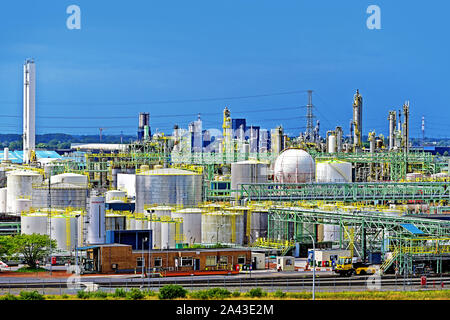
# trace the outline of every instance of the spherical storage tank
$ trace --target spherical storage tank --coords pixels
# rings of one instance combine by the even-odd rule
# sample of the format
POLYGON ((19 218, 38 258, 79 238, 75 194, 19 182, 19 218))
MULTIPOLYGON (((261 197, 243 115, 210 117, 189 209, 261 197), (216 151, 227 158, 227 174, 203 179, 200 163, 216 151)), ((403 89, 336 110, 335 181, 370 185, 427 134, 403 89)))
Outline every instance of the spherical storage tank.
POLYGON ((315 171, 315 164, 313 158, 306 151, 299 149, 287 149, 280 154, 275 161, 274 168, 274 178, 276 182, 285 183, 301 183, 310 182, 314 181, 315 171))
POLYGON ((242 213, 218 212, 209 212, 203 214, 202 217, 201 229, 202 243, 232 243, 240 245, 243 245, 244 241, 244 216, 242 213))
POLYGON ((136 208, 135 212, 139 213, 143 213, 145 204, 160 204, 171 205, 196 206, 202 199, 202 176, 195 172, 184 170, 170 168, 168 169, 159 169, 147 171, 136 175, 136 208))
POLYGON ((26 198, 31 200, 32 194, 32 185, 37 184, 42 182, 42 176, 34 172, 17 170, 18 171, 14 171, 8 172, 7 177, 7 212, 12 213, 20 213, 16 207, 17 204, 16 199, 26 198))
POLYGON ((331 161, 326 161, 316 163, 316 181, 322 183, 333 183, 348 182, 352 182, 352 163, 334 160, 331 161))
POLYGON ((231 190, 238 190, 240 184, 253 183, 264 183, 268 181, 268 172, 269 168, 268 164, 255 160, 249 160, 245 161, 236 162, 231 164, 231 190))
POLYGON ((106 230, 105 207, 105 197, 94 196, 90 198, 89 204, 87 230, 87 244, 100 244, 105 243, 106 237, 106 230))
POLYGON ((172 212, 171 216, 173 219, 177 218, 182 219, 183 225, 183 231, 184 241, 190 244, 197 243, 201 243, 201 232, 202 214, 202 210, 197 208, 188 208, 172 212))

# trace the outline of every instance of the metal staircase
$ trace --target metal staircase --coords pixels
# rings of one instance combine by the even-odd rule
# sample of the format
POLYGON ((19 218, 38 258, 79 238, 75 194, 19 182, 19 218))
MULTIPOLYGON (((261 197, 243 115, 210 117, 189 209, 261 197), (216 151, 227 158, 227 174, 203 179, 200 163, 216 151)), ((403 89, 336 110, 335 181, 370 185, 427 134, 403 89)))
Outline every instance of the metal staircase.
POLYGON ((387 259, 381 264, 380 268, 380 272, 383 274, 392 264, 399 256, 400 255, 400 251, 397 247, 393 252, 392 256, 388 259, 387 259))

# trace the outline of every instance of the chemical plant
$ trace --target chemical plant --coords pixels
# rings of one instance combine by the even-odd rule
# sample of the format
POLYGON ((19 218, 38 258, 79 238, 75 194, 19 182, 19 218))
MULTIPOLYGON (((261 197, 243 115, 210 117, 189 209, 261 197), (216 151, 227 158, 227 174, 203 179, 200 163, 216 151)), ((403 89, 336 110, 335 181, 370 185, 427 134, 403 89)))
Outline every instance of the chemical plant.
POLYGON ((309 91, 306 110, 306 131, 293 138, 286 135, 282 126, 270 129, 248 124, 244 118, 234 118, 232 106, 224 106, 222 128, 216 132, 204 130, 200 116, 185 129, 175 124, 171 135, 151 132, 151 112, 136 114, 137 140, 127 144, 94 144, 74 145, 71 152, 60 154, 53 151, 35 150, 35 63, 28 59, 24 65, 23 138, 23 152, 3 150, 0 171, 0 209, 3 234, 47 234, 58 243, 51 256, 75 259, 85 273, 133 272, 142 268, 159 272, 176 272, 190 274, 194 271, 234 272, 248 268, 266 268, 264 257, 277 256, 280 269, 289 271, 289 257, 306 258, 309 266, 332 267, 343 257, 349 258, 349 264, 359 262, 373 265, 382 273, 412 274, 415 269, 424 265, 439 274, 450 272, 450 227, 449 214, 450 186, 449 163, 410 145, 409 118, 414 108, 407 100, 399 111, 390 111, 386 116, 387 138, 365 130, 363 123, 363 92, 356 91, 348 106, 338 111, 351 116, 350 127, 339 125, 320 136, 320 122, 314 119, 313 91, 309 91), (313 244, 317 252, 312 260, 310 254, 313 244))

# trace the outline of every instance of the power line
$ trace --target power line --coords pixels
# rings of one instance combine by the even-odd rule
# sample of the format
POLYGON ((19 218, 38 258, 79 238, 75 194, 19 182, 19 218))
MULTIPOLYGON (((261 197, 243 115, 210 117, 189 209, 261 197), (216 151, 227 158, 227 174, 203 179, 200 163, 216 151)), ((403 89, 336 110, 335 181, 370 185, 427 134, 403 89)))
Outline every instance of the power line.
MULTIPOLYGON (((92 106, 97 105, 116 106, 137 105, 160 104, 182 103, 195 102, 219 101, 224 100, 230 100, 245 99, 274 96, 298 94, 307 92, 307 90, 297 90, 295 91, 291 91, 275 93, 271 93, 255 95, 239 96, 220 97, 204 98, 188 99, 172 100, 150 101, 144 102, 112 103, 67 103, 45 102, 37 102, 37 104, 42 105, 48 105, 71 106, 90 105, 92 106)), ((16 102, 0 102, 2 104, 19 104, 16 102)))

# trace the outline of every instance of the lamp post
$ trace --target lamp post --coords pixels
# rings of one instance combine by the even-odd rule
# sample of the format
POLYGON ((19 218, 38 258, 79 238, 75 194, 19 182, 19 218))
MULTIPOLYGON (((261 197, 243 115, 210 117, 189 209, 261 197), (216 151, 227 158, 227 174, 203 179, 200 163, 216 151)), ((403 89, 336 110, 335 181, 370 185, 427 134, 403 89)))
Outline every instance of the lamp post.
POLYGON ((144 267, 145 263, 144 254, 144 242, 148 241, 147 240, 147 237, 143 237, 142 240, 142 257, 141 261, 142 269, 142 278, 144 278, 144 267))
POLYGON ((315 300, 315 244, 314 239, 309 233, 308 236, 312 239, 313 249, 312 261, 313 273, 313 279, 312 296, 312 300, 315 300))
POLYGON ((75 215, 77 223, 76 225, 75 240, 75 262, 76 270, 77 274, 79 272, 78 261, 78 238, 79 220, 80 214, 75 215))

